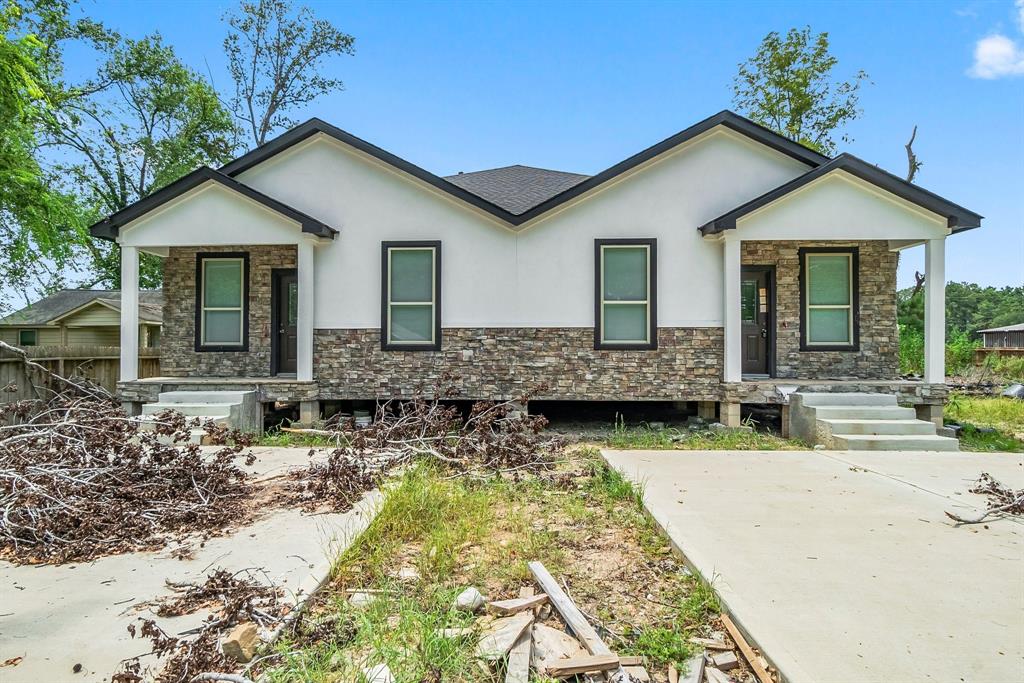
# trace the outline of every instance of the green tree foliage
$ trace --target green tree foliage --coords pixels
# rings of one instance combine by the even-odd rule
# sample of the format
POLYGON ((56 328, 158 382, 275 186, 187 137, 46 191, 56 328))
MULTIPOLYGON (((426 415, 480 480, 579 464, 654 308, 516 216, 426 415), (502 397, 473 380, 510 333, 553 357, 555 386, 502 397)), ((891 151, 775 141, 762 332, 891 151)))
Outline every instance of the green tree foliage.
MULTIPOLYGON (((1024 286, 984 287, 973 283, 951 282, 946 284, 946 330, 948 338, 960 332, 975 336, 979 330, 1015 324, 1024 323, 1024 286)), ((924 289, 913 295, 913 288, 906 288, 897 293, 899 325, 923 333, 924 329, 924 289)))
MULTIPOLYGON (((791 28, 785 37, 774 31, 766 35, 754 56, 739 65, 739 71, 734 80, 734 106, 747 117, 787 137, 828 155, 833 155, 838 147, 832 133, 862 114, 859 108, 859 87, 868 77, 864 71, 858 71, 851 80, 836 81, 832 73, 838 61, 829 51, 828 33, 813 34, 809 26, 802 29, 791 28)), ((849 143, 848 135, 843 134, 840 139, 849 143)))
POLYGON ((47 45, 34 33, 21 29, 22 8, 12 2, 0 7, 0 281, 6 285, 0 292, 0 313, 9 307, 8 297, 16 290, 23 291, 29 287, 47 289, 59 286, 64 267, 73 254, 72 245, 80 239, 81 226, 70 198, 52 190, 35 155, 38 145, 36 126, 40 120, 50 115, 51 103, 44 86, 47 45))
MULTIPOLYGON (((65 86, 55 113, 44 130, 47 144, 59 153, 50 168, 66 190, 78 197, 90 220, 114 213, 202 165, 219 165, 231 159, 237 131, 231 114, 220 102, 215 91, 203 78, 182 63, 156 33, 140 40, 118 39, 102 49, 100 66, 94 79, 72 87, 65 86)), ((111 243, 89 240, 83 245, 91 258, 91 283, 117 287, 120 281, 119 251, 111 243)), ((142 287, 159 287, 161 278, 159 258, 144 256, 140 280, 142 287)))
POLYGON ((269 134, 281 128, 293 126, 296 122, 287 115, 289 111, 302 107, 324 94, 344 89, 342 80, 322 76, 322 65, 331 57, 354 54, 354 38, 338 29, 326 20, 318 19, 308 7, 300 7, 296 13, 288 0, 257 0, 253 2, 242 1, 236 12, 230 12, 224 15, 230 30, 223 43, 236 91, 231 103, 234 113, 252 135, 256 145, 263 145, 269 134))

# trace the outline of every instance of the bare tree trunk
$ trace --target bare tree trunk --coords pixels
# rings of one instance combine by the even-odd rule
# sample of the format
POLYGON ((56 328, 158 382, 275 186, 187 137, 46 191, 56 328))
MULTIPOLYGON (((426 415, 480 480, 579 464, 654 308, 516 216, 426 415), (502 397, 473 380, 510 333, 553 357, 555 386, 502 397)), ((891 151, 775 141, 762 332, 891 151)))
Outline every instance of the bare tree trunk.
POLYGON ((918 159, 912 148, 912 146, 916 138, 917 126, 914 125, 912 134, 910 140, 905 145, 908 161, 908 170, 906 179, 908 183, 913 181, 922 164, 918 159))

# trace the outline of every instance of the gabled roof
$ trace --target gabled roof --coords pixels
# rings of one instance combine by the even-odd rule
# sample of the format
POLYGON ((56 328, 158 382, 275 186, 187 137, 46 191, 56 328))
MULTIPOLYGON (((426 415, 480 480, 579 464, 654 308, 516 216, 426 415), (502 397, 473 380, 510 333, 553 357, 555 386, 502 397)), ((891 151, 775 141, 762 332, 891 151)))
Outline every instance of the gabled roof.
MULTIPOLYGON (((43 326, 93 304, 100 303, 120 312, 120 290, 95 290, 65 289, 48 296, 1 319, 0 326, 43 326)), ((139 292, 140 321, 158 323, 162 321, 163 292, 159 290, 139 292)))
POLYGON ((736 228, 737 221, 744 216, 783 197, 832 172, 844 171, 934 213, 944 216, 953 233, 981 226, 982 216, 851 155, 844 152, 832 160, 738 207, 699 227, 702 234, 709 235, 736 228))
POLYGON ((504 199, 505 207, 494 200, 463 187, 450 176, 446 178, 438 176, 324 121, 314 118, 290 130, 222 167, 220 172, 229 176, 235 176, 317 134, 323 134, 352 147, 486 212, 511 225, 518 226, 574 198, 623 174, 637 166, 718 126, 725 127, 813 167, 826 163, 830 158, 730 111, 722 111, 612 166, 537 203, 531 202, 528 198, 504 199), (522 207, 530 206, 520 214, 506 206, 522 207))
POLYGON ((1017 324, 1000 327, 985 329, 977 331, 980 333, 994 333, 1001 332, 1024 331, 1024 323, 1017 324))
POLYGON ((589 178, 585 175, 519 165, 515 165, 493 169, 462 173, 445 177, 446 180, 498 206, 515 215, 519 215, 547 200, 575 186, 589 178))
POLYGON ((237 192, 290 219, 300 223, 302 232, 333 239, 338 231, 316 219, 250 187, 216 170, 204 166, 100 221, 91 226, 89 230, 93 236, 110 240, 116 239, 121 227, 166 203, 209 181, 215 182, 237 192))

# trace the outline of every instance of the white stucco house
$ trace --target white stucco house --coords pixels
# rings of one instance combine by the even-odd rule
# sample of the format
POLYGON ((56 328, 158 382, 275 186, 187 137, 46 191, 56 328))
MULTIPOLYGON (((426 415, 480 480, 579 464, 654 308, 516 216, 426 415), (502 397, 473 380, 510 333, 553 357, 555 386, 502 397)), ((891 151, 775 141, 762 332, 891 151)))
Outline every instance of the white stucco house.
POLYGON ((261 401, 297 401, 311 420, 323 402, 407 397, 448 371, 465 399, 506 398, 534 389, 539 400, 692 402, 694 408, 733 425, 743 403, 786 403, 791 388, 892 393, 934 421, 946 394, 943 380, 945 239, 980 225, 982 216, 845 153, 831 159, 725 110, 593 176, 518 166, 440 177, 320 120, 310 120, 217 170, 202 168, 91 227, 93 236, 118 242, 122 255, 121 396, 128 406, 154 401, 161 391, 208 387, 256 389, 261 401), (895 273, 900 250, 923 243, 926 250, 926 372, 922 382, 899 379, 895 273), (161 378, 137 379, 139 252, 165 258, 161 378))

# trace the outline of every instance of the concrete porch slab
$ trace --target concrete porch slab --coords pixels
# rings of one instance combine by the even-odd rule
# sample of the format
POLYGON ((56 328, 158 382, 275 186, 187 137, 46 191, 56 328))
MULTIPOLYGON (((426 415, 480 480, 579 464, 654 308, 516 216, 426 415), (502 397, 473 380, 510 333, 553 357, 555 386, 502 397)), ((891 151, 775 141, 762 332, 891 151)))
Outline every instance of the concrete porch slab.
POLYGON ((981 510, 985 499, 966 491, 982 471, 1016 488, 1024 488, 1024 456, 1017 454, 936 453, 605 451, 605 459, 633 480, 644 484, 646 507, 686 557, 714 585, 730 612, 790 683, 838 683, 910 681, 995 682, 1024 680, 1024 521, 1000 518, 988 524, 956 528, 943 512, 981 510))

